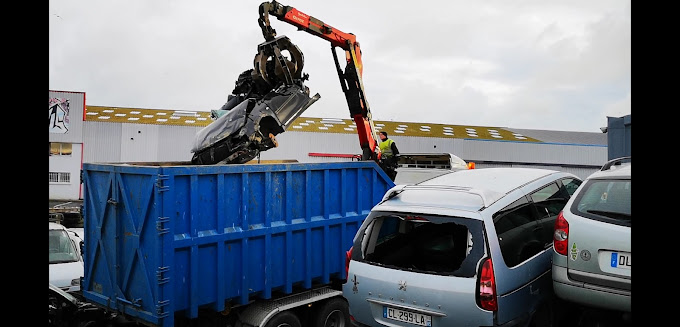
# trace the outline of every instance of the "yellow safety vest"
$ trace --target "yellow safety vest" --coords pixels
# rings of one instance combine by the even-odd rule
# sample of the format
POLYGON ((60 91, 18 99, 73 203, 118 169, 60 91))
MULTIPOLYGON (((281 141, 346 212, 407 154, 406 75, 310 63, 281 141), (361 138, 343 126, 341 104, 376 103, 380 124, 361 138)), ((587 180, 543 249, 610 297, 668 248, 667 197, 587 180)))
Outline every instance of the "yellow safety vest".
POLYGON ((392 143, 393 145, 393 140, 388 138, 387 140, 380 142, 379 147, 381 151, 383 157, 392 157, 393 155, 391 147, 392 143))

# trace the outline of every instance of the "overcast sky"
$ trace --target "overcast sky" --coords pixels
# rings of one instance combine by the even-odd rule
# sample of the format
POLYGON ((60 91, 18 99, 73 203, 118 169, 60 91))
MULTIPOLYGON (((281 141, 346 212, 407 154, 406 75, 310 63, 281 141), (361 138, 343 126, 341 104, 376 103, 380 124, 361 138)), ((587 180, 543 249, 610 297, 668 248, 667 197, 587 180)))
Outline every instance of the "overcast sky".
MULTIPOLYGON (((631 1, 625 0, 427 1, 345 0, 341 1, 290 0, 279 3, 291 6, 344 32, 355 34, 362 50, 364 87, 374 120, 385 120, 566 131, 599 132, 599 127, 607 126, 607 117, 620 117, 631 113, 631 1)), ((240 73, 251 68, 258 44, 264 41, 257 19, 260 0, 49 0, 49 90, 85 92, 87 105, 136 108, 208 111, 221 108, 240 73)), ((340 86, 329 43, 272 17, 271 23, 278 33, 289 37, 304 53, 304 71, 311 77, 306 83, 312 94, 319 93, 322 98, 303 113, 304 117, 351 118, 340 86)))

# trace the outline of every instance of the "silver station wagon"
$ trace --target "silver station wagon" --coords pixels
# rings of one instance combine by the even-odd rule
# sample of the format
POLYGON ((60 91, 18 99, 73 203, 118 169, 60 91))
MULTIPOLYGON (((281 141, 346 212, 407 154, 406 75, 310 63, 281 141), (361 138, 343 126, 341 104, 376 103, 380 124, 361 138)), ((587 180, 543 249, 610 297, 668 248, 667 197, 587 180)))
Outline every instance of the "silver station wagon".
POLYGON ((413 185, 397 185, 386 193, 382 201, 373 208, 355 236, 353 246, 347 253, 348 277, 342 292, 349 302, 352 325, 360 326, 548 326, 553 316, 551 266, 553 231, 555 219, 581 181, 577 176, 564 172, 532 168, 486 168, 456 171, 413 185))
POLYGON ((552 274, 554 290, 557 297, 583 306, 609 310, 623 314, 631 312, 631 273, 632 269, 631 228, 632 219, 631 212, 631 164, 630 157, 622 157, 607 162, 600 170, 587 177, 557 218, 555 226, 552 274))

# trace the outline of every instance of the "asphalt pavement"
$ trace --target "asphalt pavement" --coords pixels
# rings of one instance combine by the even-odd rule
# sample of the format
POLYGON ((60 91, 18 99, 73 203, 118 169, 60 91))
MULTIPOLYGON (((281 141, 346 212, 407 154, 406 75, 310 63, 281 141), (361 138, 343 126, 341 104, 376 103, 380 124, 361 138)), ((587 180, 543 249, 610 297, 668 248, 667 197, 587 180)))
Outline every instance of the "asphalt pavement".
POLYGON ((554 327, 627 327, 632 326, 632 316, 630 312, 626 314, 607 310, 585 307, 581 306, 558 299, 555 312, 556 324, 554 327))

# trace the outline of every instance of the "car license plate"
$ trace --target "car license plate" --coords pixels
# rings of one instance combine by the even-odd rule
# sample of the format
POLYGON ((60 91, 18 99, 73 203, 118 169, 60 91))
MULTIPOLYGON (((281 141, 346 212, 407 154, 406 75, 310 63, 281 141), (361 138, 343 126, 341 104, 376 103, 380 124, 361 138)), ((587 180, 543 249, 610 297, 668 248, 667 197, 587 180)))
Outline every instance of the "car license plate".
POLYGON ((625 252, 612 252, 610 258, 611 258, 610 263, 611 267, 616 268, 622 269, 626 269, 630 270, 631 268, 631 253, 625 252))
POLYGON ((432 327, 432 316, 409 311, 406 311, 395 308, 384 306, 383 309, 383 317, 388 319, 400 321, 409 323, 420 326, 432 327))

